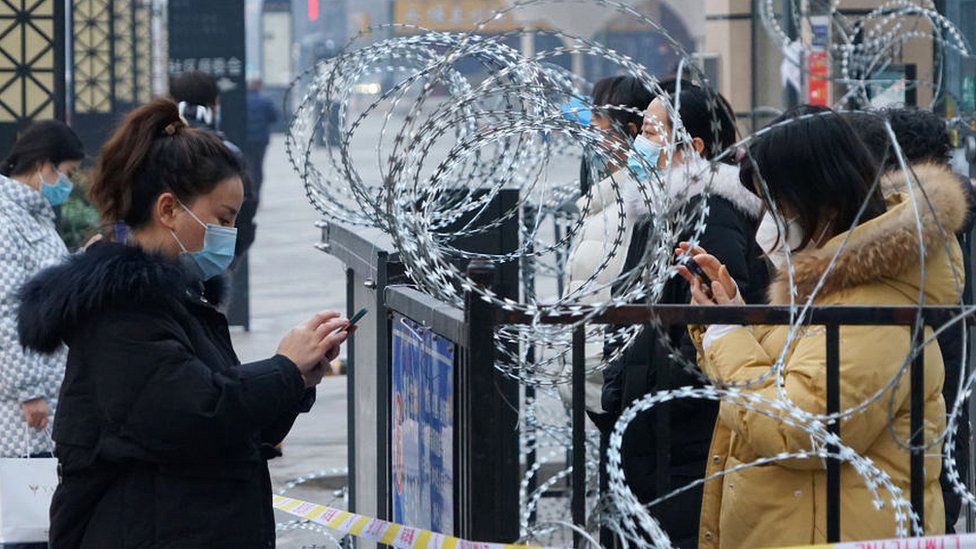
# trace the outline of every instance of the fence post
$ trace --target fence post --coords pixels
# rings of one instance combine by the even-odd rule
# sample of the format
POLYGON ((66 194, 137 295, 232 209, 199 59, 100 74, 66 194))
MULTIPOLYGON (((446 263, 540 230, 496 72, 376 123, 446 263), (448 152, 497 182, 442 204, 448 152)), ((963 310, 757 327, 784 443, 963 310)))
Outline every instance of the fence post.
MULTIPOLYGON (((526 255, 521 259, 522 277, 522 294, 523 302, 530 302, 535 299, 535 275, 537 264, 533 255, 534 247, 531 241, 526 244, 526 255)), ((524 471, 531 471, 537 462, 536 438, 538 434, 535 423, 524 421, 522 425, 522 438, 529 440, 524 466, 524 471)), ((523 209, 522 220, 523 230, 530 234, 539 216, 539 209, 530 204, 524 204, 523 209)), ((524 402, 534 405, 536 396, 536 389, 534 385, 528 384, 524 386, 524 402)), ((538 487, 538 473, 530 475, 525 491, 530 495, 535 492, 538 487)), ((530 345, 525 354, 525 359, 528 364, 535 364, 535 347, 530 345)), ((529 517, 529 521, 534 522, 538 513, 534 509, 529 517)), ((562 289, 558 288, 558 295, 562 295, 562 289)))
POLYGON ((910 368, 910 443, 912 447, 910 461, 910 494, 911 504, 917 516, 924 536, 924 496, 925 484, 924 461, 924 433, 924 328, 920 326, 913 336, 914 348, 918 349, 910 368))
MULTIPOLYGON (((459 420, 455 425, 457 429, 459 474, 458 499, 460 513, 458 533, 465 538, 481 541, 511 542, 519 537, 519 506, 518 483, 519 478, 518 415, 518 385, 495 368, 495 350, 494 329, 496 308, 472 291, 466 293, 465 326, 467 333, 466 359, 457 372, 457 408, 459 420)), ((495 269, 489 262, 472 261, 468 268, 468 277, 480 287, 490 287, 494 281, 495 269)))
MULTIPOLYGON (((357 495, 356 482, 356 417, 355 366, 356 338, 354 332, 349 338, 347 343, 346 372, 347 408, 347 463, 348 509, 356 512, 356 499, 357 495)), ((346 267, 346 288, 347 318, 349 318, 354 314, 355 298, 354 286, 355 282, 355 270, 346 267)))
MULTIPOLYGON (((839 324, 826 324, 826 411, 828 415, 835 414, 840 411, 839 356, 839 324)), ((828 457, 826 464, 826 511, 827 543, 840 542, 840 460, 836 457, 828 457)), ((828 425, 828 431, 840 438, 840 420, 835 420, 828 425)), ((839 454, 839 447, 832 444, 827 446, 827 451, 834 455, 839 454)))
MULTIPOLYGON (((585 416, 585 324, 581 324, 574 329, 572 339, 572 376, 571 380, 572 394, 572 493, 571 508, 573 523, 578 527, 586 529, 586 453, 585 416)), ((574 532, 574 547, 580 547, 582 537, 578 532, 574 532)))

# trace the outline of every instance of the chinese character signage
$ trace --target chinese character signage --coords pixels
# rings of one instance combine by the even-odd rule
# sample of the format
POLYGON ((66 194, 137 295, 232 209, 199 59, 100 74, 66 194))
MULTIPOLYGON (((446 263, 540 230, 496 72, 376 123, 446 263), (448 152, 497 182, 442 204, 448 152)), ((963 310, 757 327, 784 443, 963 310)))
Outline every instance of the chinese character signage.
POLYGON ((168 73, 171 77, 187 71, 198 70, 214 76, 220 89, 221 129, 230 141, 239 145, 243 143, 246 133, 245 30, 244 15, 245 11, 244 0, 222 0, 218 2, 202 2, 198 0, 169 0, 168 6, 169 32, 169 60, 168 73))
POLYGON ((829 106, 830 102, 830 64, 828 50, 830 42, 830 16, 810 16, 811 51, 807 54, 807 103, 812 105, 829 106))
MULTIPOLYGON (((399 24, 414 25, 429 30, 451 32, 469 31, 479 22, 484 20, 497 10, 508 6, 504 0, 395 0, 395 22, 399 24)), ((501 32, 518 29, 518 27, 511 15, 507 14, 499 20, 494 20, 483 28, 485 32, 501 32)), ((401 32, 413 32, 409 29, 397 29, 401 32)))
POLYGON ((826 52, 819 51, 809 52, 807 57, 808 77, 808 92, 807 103, 812 105, 829 106, 829 71, 828 56, 826 52))

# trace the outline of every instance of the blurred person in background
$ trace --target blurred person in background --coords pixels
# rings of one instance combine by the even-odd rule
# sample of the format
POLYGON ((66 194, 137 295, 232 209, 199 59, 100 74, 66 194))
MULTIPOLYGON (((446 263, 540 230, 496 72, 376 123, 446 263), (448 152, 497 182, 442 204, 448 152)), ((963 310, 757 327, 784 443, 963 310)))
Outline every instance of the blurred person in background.
POLYGON ((34 353, 53 353, 68 345, 66 372, 52 431, 61 479, 52 500, 50 538, 52 548, 205 547, 267 548, 275 545, 275 526, 267 461, 291 428, 298 414, 310 410, 327 363, 338 355, 349 324, 335 312, 322 312, 285 334, 272 358, 241 365, 234 351, 225 316, 219 310, 222 273, 232 262, 237 230, 233 228, 244 197, 242 162, 214 134, 185 126, 176 102, 160 98, 129 114, 101 150, 92 173, 90 195, 106 226, 115 227, 113 242, 102 241, 33 277, 23 288, 18 327, 21 342, 34 353))
POLYGON ((253 78, 248 81, 247 106, 247 133, 243 151, 246 158, 251 181, 254 186, 255 210, 259 205, 264 176, 264 159, 270 141, 271 127, 278 119, 277 109, 271 100, 261 92, 262 82, 260 78, 253 78))
MULTIPOLYGON (((599 80, 594 87, 593 105, 597 107, 588 117, 588 123, 603 134, 604 143, 596 146, 604 149, 602 153, 591 151, 585 155, 581 168, 581 181, 586 181, 584 195, 576 201, 576 208, 585 215, 567 260, 565 296, 570 296, 581 288, 597 269, 615 237, 618 225, 622 222, 624 226, 623 241, 617 248, 617 253, 606 267, 590 285, 602 285, 606 288, 583 299, 588 303, 600 303, 610 298, 610 281, 619 274, 625 255, 626 246, 637 217, 637 212, 625 212, 622 220, 615 204, 614 183, 619 193, 625 186, 638 185, 625 169, 626 159, 620 151, 628 151, 638 133, 642 119, 640 112, 650 101, 653 95, 633 76, 618 76, 599 80), (616 105, 632 108, 635 112, 598 108, 603 105, 616 105), (595 175, 601 178, 595 186, 587 182, 595 175)), ((592 415, 604 413, 600 402, 603 380, 602 370, 587 376, 586 387, 586 405, 595 421, 601 421, 592 415)), ((591 370, 603 362, 602 342, 592 341, 586 345, 586 367, 591 370)), ((571 406, 571 386, 562 383, 559 387, 560 394, 567 408, 571 406)))
MULTIPOLYGON (((889 174, 881 179, 882 192, 886 196, 905 191, 905 178, 894 175, 902 168, 884 121, 891 125, 905 161, 921 178, 926 178, 931 171, 940 171, 949 166, 952 147, 945 120, 931 111, 915 108, 891 108, 875 112, 853 111, 845 114, 870 150, 883 171, 889 174)), ((959 323, 942 332, 938 338, 946 374, 943 393, 947 409, 951 409, 959 392, 960 374, 965 372, 966 351, 973 343, 964 343, 964 323, 959 323)), ((966 287, 971 286, 972 274, 969 243, 976 218, 974 192, 968 178, 959 176, 959 183, 967 198, 969 211, 966 221, 956 234, 963 253, 966 287)), ((960 479, 968 478, 971 428, 968 415, 964 413, 959 417, 953 456, 960 479)), ((940 479, 945 503, 946 533, 955 533, 955 526, 960 517, 962 498, 955 492, 949 479, 947 470, 944 466, 940 479)), ((963 296, 964 304, 971 305, 971 294, 967 291, 963 296)))
MULTIPOLYGON (((736 123, 730 105, 721 95, 685 80, 662 82, 668 101, 656 96, 647 108, 635 147, 653 171, 638 178, 645 184, 663 188, 656 196, 666 198, 672 211, 660 212, 670 219, 685 219, 697 214, 704 200, 709 210, 698 242, 722 258, 749 303, 762 303, 770 270, 754 237, 762 212, 761 200, 742 187, 731 155, 724 161, 713 160, 736 142, 736 123), (674 145, 672 154, 668 153, 675 121, 666 105, 678 106, 677 114, 688 140, 674 145)), ((718 410, 717 402, 697 399, 679 399, 639 414, 628 426, 621 447, 621 464, 627 484, 641 503, 647 503, 672 491, 692 484, 705 476, 710 441, 718 410), (659 459, 658 444, 665 446, 670 457, 666 463, 659 459), (661 429, 665 421, 670 434, 661 429)), ((613 360, 619 341, 610 343, 605 350, 608 360, 601 404, 614 422, 627 407, 648 393, 685 387, 702 387, 704 382, 672 358, 672 348, 693 364, 696 356, 685 325, 675 325, 665 328, 666 346, 657 329, 645 328, 623 355, 613 360)), ((676 548, 696 547, 702 492, 700 484, 650 509, 676 548)), ((621 274, 640 268, 655 222, 639 195, 631 195, 628 201, 630 209, 642 211, 629 240, 621 274)), ((688 283, 676 276, 667 280, 656 304, 687 304, 691 297, 688 283)), ((619 281, 612 291, 617 295, 625 290, 619 281)), ((679 238, 691 238, 690 229, 679 238)))
MULTIPOLYGON (((828 306, 919 306, 922 295, 926 305, 953 305, 960 297, 961 252, 953 234, 964 224, 968 206, 957 178, 946 168, 917 173, 927 200, 919 202, 920 227, 909 195, 898 191, 885 198, 876 185, 878 164, 845 118, 828 109, 805 106, 788 111, 772 122, 775 127, 751 143, 740 169, 741 182, 764 201, 766 213, 756 239, 778 270, 768 292, 770 304, 784 306, 794 302, 828 306)), ((826 477, 822 458, 775 459, 779 456, 817 451, 809 433, 772 404, 744 400, 722 400, 709 454, 708 476, 720 475, 704 484, 699 546, 730 548, 825 544, 826 477), (766 458, 775 460, 759 466, 742 467, 766 458)), ((840 434, 842 443, 878 466, 904 494, 909 494, 909 452, 900 446, 909 439, 910 411, 907 380, 885 389, 912 354, 909 326, 844 326, 839 327, 840 409, 847 410, 886 389, 876 401, 845 419, 840 434)), ((702 370, 715 384, 752 384, 744 390, 773 403, 784 398, 809 414, 826 414, 826 330, 821 326, 801 326, 784 354, 791 326, 714 325, 690 327, 702 370), (782 376, 766 376, 779 356, 783 356, 782 376)), ((850 463, 842 463, 840 479, 840 538, 851 541, 893 538, 896 534, 896 517, 891 505, 875 508, 874 497, 850 463)), ((692 285, 692 304, 708 306, 742 303, 742 295, 725 266, 704 247, 692 249, 684 242, 679 253, 690 254, 713 283, 706 289, 701 279, 682 267, 680 274, 692 285)), ((946 424, 942 391, 944 371, 937 343, 924 347, 924 441, 937 440, 946 424)), ((936 535, 945 531, 939 455, 925 456, 925 534, 936 535)), ((926 326, 924 337, 930 342, 933 331, 926 326)))
MULTIPOLYGON (((620 105, 638 109, 644 108, 636 105, 650 95, 635 78, 623 76, 602 78, 594 84, 592 95, 592 105, 598 107, 604 105, 620 105), (621 89, 617 90, 619 84, 621 89)), ((577 118, 580 122, 594 127, 606 133, 613 129, 615 122, 631 140, 635 137, 640 123, 639 114, 612 109, 597 109, 578 114, 577 118)), ((594 183, 602 180, 610 174, 611 169, 606 160, 590 148, 583 156, 580 167, 580 183, 581 195, 587 194, 594 183)), ((608 132, 607 139, 613 137, 608 132)))
POLYGON ((56 229, 54 209, 66 200, 72 189, 68 174, 78 167, 85 156, 83 144, 72 129, 60 121, 48 120, 34 123, 24 131, 0 167, 0 457, 9 458, 31 455, 49 455, 54 450, 51 438, 45 431, 56 410, 59 388, 64 374, 65 354, 63 346, 56 348, 53 353, 43 356, 24 349, 17 336, 17 317, 20 307, 18 292, 26 281, 46 267, 59 263, 67 257, 68 251, 56 229))

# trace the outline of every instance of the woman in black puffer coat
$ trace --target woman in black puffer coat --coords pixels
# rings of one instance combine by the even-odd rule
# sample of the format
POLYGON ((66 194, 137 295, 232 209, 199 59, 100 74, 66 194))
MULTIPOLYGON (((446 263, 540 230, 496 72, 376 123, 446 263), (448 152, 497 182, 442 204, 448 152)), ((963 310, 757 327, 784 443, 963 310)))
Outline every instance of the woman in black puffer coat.
POLYGON ((214 283, 233 258, 236 216, 243 198, 240 163, 215 136, 184 126, 174 102, 160 99, 131 113, 104 147, 93 174, 92 198, 106 221, 127 226, 125 242, 101 243, 32 279, 23 289, 19 329, 24 346, 45 353, 64 343, 70 348, 53 431, 61 478, 51 506, 51 548, 155 548, 274 547, 275 539, 270 480, 266 462, 300 413, 308 410, 314 401, 314 386, 322 379, 322 363, 336 356, 348 323, 336 313, 321 313, 288 333, 274 357, 242 366, 232 347, 225 317, 218 310, 214 283))
MULTIPOLYGON (((714 95, 718 109, 708 108, 710 92, 683 81, 678 114, 691 142, 676 149, 669 166, 662 150, 654 177, 664 184, 672 211, 668 219, 686 219, 701 212, 702 201, 707 201, 708 212, 703 233, 698 235, 700 245, 722 256, 747 303, 762 303, 770 269, 754 237, 762 211, 761 201, 740 184, 737 166, 712 162, 712 158, 735 142, 735 122, 723 98, 714 95), (712 123, 719 121, 717 135, 712 123)), ((718 407, 716 402, 699 399, 678 399, 638 415, 625 432, 621 448, 622 466, 627 484, 643 504, 703 478, 718 407)), ((673 348, 693 363, 696 354, 684 324, 667 327, 668 346, 662 344, 658 331, 644 328, 630 347, 607 367, 601 402, 607 415, 600 424, 612 426, 624 409, 648 393, 690 386, 702 387, 701 379, 681 367, 670 355, 673 348)), ((700 485, 649 509, 676 547, 684 549, 696 546, 702 493, 700 485)), ((661 147, 672 136, 672 122, 661 100, 656 98, 646 110, 642 136, 661 147)), ((637 220, 623 269, 624 274, 640 266, 644 258, 648 237, 654 230, 652 217, 646 214, 637 220)), ((689 304, 691 295, 688 283, 677 276, 666 282, 657 304, 689 304)), ((613 358, 618 344, 612 341, 605 349, 606 358, 613 358)), ((683 234, 674 245, 694 235, 683 234)), ((624 292, 617 284, 615 295, 624 292)), ((678 103, 672 93, 671 104, 678 103)))

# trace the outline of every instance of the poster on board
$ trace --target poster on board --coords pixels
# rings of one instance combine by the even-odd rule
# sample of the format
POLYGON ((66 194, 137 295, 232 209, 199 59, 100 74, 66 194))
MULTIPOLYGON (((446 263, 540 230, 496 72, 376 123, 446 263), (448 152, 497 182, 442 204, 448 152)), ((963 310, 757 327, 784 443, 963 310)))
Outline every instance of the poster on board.
POLYGON ((394 315, 392 328, 391 378, 392 448, 392 505, 394 522, 450 535, 454 534, 453 495, 454 480, 453 473, 454 453, 453 418, 454 344, 400 315, 394 315))

